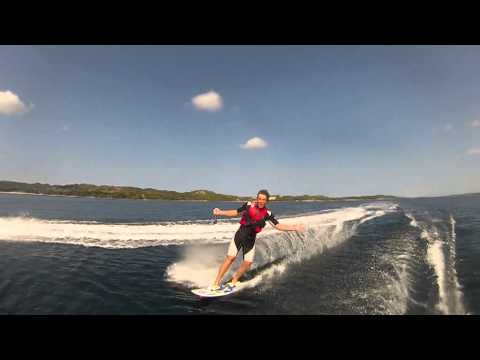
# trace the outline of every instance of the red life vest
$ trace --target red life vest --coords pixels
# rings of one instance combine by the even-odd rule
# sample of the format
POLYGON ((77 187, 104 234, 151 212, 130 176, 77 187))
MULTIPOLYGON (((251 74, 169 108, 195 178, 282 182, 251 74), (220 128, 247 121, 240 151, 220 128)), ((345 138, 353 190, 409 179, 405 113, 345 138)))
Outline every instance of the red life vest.
POLYGON ((243 214, 239 224, 246 226, 252 226, 253 230, 258 234, 262 230, 266 223, 264 219, 271 213, 266 207, 260 208, 257 205, 254 201, 243 214))

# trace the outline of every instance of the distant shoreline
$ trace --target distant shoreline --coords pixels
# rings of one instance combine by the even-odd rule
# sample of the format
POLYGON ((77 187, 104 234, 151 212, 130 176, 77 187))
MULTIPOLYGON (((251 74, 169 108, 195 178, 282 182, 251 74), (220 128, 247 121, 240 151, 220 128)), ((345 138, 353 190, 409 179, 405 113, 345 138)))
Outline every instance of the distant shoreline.
MULTIPOLYGON (((167 201, 200 202, 207 202, 211 200, 175 200, 153 199, 134 199, 124 198, 102 197, 89 196, 71 195, 66 195, 48 194, 36 193, 18 192, 14 191, 10 192, 6 191, 0 191, 0 194, 29 195, 38 196, 63 197, 80 198, 102 199, 117 200, 125 200, 148 201, 167 201)), ((223 201, 228 202, 243 202, 240 200, 213 200, 219 202, 223 201)))
MULTIPOLYGON (((48 196, 57 196, 83 198, 116 199, 173 201, 202 202, 232 202, 239 203, 254 200, 257 195, 248 196, 244 196, 221 194, 208 190, 194 190, 186 192, 181 192, 169 190, 161 190, 150 188, 141 188, 130 186, 96 185, 83 183, 79 184, 54 185, 38 183, 31 184, 13 181, 0 181, 0 193, 9 194, 25 195, 48 196)), ((318 202, 354 201, 385 200, 392 197, 388 195, 354 196, 336 197, 332 197, 321 195, 289 195, 271 194, 270 198, 270 202, 318 202)))
MULTIPOLYGON (((242 203, 248 200, 188 200, 183 199, 179 200, 152 199, 134 199, 124 198, 102 197, 89 196, 69 195, 44 194, 40 193, 32 193, 12 191, 13 192, 4 191, 0 191, 0 194, 27 195, 40 196, 59 197, 82 198, 102 199, 117 200, 124 200, 147 201, 164 201, 187 202, 235 202, 242 203)), ((381 200, 388 200, 391 198, 385 197, 387 198, 371 199, 353 199, 349 198, 343 199, 325 199, 321 200, 317 199, 297 200, 270 200, 270 202, 328 202, 351 201, 381 200)))
POLYGON ((64 197, 81 197, 83 196, 71 195, 64 195, 48 194, 36 193, 18 192, 14 191, 10 192, 6 191, 0 191, 0 194, 9 194, 24 195, 28 195, 45 196, 64 197))

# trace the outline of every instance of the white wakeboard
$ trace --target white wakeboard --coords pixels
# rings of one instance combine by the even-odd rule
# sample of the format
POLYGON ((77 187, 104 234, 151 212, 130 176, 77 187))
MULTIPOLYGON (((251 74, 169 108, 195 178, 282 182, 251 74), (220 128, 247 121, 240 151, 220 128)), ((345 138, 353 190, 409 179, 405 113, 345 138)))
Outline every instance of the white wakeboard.
POLYGON ((229 295, 237 292, 245 288, 245 284, 243 282, 238 285, 232 290, 225 290, 225 288, 220 290, 215 291, 211 291, 207 288, 202 288, 194 289, 193 288, 192 293, 201 297, 208 297, 210 298, 215 297, 219 297, 229 295))

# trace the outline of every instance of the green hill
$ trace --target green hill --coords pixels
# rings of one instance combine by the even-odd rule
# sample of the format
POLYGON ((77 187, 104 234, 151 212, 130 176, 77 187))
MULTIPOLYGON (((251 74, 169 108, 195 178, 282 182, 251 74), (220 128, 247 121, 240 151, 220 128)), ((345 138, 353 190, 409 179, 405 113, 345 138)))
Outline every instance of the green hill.
MULTIPOLYGON (((107 198, 132 199, 157 200, 179 200, 212 201, 246 201, 252 198, 232 195, 218 194, 214 192, 206 190, 198 190, 187 192, 180 192, 147 188, 143 188, 124 186, 81 184, 54 185, 38 183, 33 184, 9 181, 0 181, 0 192, 19 192, 36 194, 74 196, 107 198)), ((386 198, 392 198, 390 197, 381 195, 339 198, 328 197, 320 195, 302 195, 298 196, 282 195, 272 195, 272 201, 323 201, 346 200, 364 200, 386 198)))

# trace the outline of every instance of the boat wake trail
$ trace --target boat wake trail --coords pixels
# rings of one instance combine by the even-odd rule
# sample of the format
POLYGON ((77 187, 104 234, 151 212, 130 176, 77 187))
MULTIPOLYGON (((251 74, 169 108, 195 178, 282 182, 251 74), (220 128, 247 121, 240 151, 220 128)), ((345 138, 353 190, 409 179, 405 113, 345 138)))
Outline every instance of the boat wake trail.
POLYGON ((436 304, 436 309, 443 314, 466 314, 463 302, 463 294, 459 284, 456 269, 456 243, 455 220, 451 213, 447 223, 438 220, 429 216, 421 216, 425 219, 420 220, 416 218, 411 214, 405 214, 411 220, 410 225, 420 230, 420 237, 426 244, 427 248, 425 260, 434 271, 436 281, 435 286, 438 293, 438 300, 436 304))
MULTIPOLYGON (((370 220, 396 210, 395 206, 391 204, 377 204, 338 209, 315 214, 304 215, 280 220, 285 224, 302 223, 307 226, 305 233, 289 232, 280 232, 272 228, 268 228, 261 232, 257 238, 256 245, 255 272, 255 276, 247 281, 246 285, 252 287, 287 270, 289 264, 304 261, 344 242, 354 234, 358 226, 370 220), (265 268, 261 269, 265 264, 271 264, 265 268)), ((167 270, 167 280, 178 282, 194 287, 203 287, 211 284, 226 253, 226 248, 209 249, 208 251, 203 247, 194 247, 185 251, 184 258, 179 262, 172 264, 167 270)), ((232 268, 242 260, 240 255, 232 268)), ((225 277, 233 275, 232 269, 225 277)))

